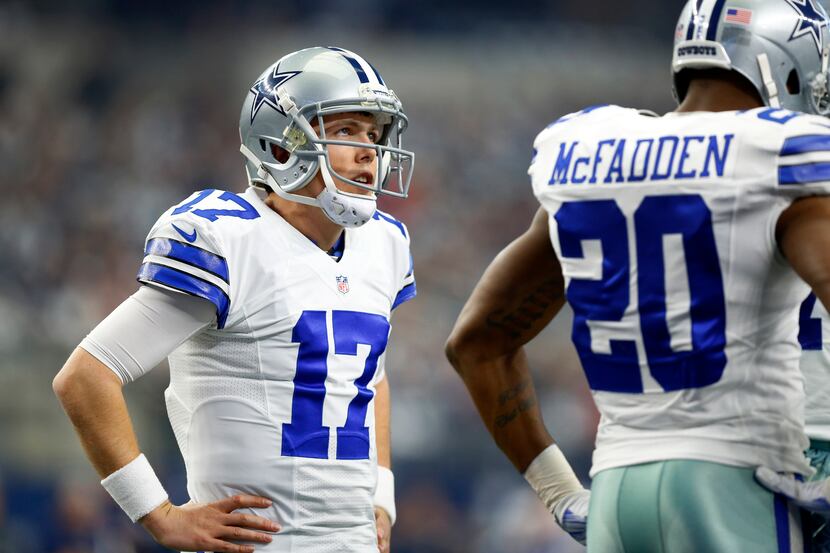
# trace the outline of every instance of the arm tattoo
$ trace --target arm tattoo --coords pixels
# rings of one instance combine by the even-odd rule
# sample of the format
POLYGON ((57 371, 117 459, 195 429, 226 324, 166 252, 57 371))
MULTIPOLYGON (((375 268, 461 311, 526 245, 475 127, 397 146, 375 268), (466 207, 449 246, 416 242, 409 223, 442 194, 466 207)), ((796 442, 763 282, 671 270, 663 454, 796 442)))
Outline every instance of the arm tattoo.
POLYGON ((515 386, 512 387, 499 393, 498 402, 500 406, 504 406, 509 400, 516 399, 531 383, 530 379, 524 379, 515 386))
MULTIPOLYGON (((527 378, 517 384, 499 393, 498 398, 498 404, 503 407, 510 402, 514 402, 515 406, 510 411, 496 416, 495 423, 498 428, 503 428, 516 419, 521 414, 533 408, 536 404, 535 394, 528 397, 522 397, 522 395, 531 385, 531 380, 527 378)), ((531 393, 533 392, 531 387, 531 393)))
POLYGON ((487 315, 486 320, 487 326, 501 331, 511 339, 518 339, 526 332, 531 329, 534 323, 543 316, 550 305, 561 297, 561 278, 550 278, 542 283, 518 302, 514 309, 498 309, 487 315))
POLYGON ((519 400, 517 405, 510 412, 496 416, 495 423, 498 428, 503 428, 512 422, 521 414, 535 407, 536 401, 534 397, 530 397, 519 400))

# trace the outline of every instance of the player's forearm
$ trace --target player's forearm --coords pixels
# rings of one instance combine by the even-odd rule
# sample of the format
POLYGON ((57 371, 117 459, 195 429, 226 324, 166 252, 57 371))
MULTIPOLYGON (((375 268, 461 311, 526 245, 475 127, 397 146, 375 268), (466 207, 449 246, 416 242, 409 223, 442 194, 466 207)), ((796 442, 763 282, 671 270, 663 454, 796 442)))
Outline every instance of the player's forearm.
POLYGON ((564 282, 560 266, 549 239, 546 211, 539 208, 528 230, 500 253, 488 267, 462 311, 447 342, 445 350, 447 357, 464 382, 485 424, 498 445, 522 473, 535 457, 553 441, 543 424, 523 347, 535 337, 552 319, 564 304, 564 282))
POLYGON ((390 419, 391 413, 390 388, 389 389, 388 375, 377 384, 374 401, 375 423, 377 458, 379 465, 391 469, 391 423, 390 419))
POLYGON ((375 510, 378 533, 379 551, 388 551, 389 536, 396 517, 394 494, 394 478, 391 468, 390 396, 388 376, 377 384, 374 399, 375 434, 378 468, 378 478, 377 485, 373 499, 375 510))
POLYGON ((451 357, 485 424, 498 446, 520 472, 524 472, 530 464, 553 440, 545 427, 538 404, 534 386, 528 367, 524 350, 521 348, 507 355, 488 359, 478 359, 473 363, 463 356, 451 357))
POLYGON ((53 381, 53 389, 76 430, 89 459, 102 479, 136 458, 140 453, 121 389, 121 382, 112 371, 83 349, 77 348, 53 381))
POLYGON ((808 197, 795 202, 780 215, 776 229, 776 239, 782 252, 796 272, 811 287, 818 298, 826 308, 830 309, 830 258, 827 254, 830 249, 830 197, 808 197))

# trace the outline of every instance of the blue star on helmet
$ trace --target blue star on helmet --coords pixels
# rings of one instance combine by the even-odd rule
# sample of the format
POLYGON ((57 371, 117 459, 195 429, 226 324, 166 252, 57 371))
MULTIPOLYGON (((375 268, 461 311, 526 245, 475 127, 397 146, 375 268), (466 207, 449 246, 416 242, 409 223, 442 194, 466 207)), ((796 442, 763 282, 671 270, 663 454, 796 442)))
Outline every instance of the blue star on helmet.
POLYGON ((281 114, 285 115, 284 111, 279 105, 277 98, 277 88, 301 72, 299 71, 293 71, 279 72, 278 66, 272 73, 257 81, 249 91, 255 95, 252 105, 251 114, 251 122, 252 124, 260 108, 266 103, 281 114))
POLYGON ((786 0, 791 7, 797 11, 799 20, 789 39, 791 41, 805 35, 810 35, 817 49, 819 56, 821 56, 824 46, 823 41, 822 27, 828 26, 828 21, 823 11, 816 7, 814 0, 786 0))

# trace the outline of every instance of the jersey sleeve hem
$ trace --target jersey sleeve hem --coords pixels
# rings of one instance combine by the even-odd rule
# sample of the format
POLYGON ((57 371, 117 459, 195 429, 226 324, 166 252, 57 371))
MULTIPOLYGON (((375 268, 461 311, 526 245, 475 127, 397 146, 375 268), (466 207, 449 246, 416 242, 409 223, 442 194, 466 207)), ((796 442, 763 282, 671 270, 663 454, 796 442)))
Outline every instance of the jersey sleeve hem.
POLYGON ((117 376, 123 385, 133 381, 129 371, 112 352, 100 344, 96 342, 88 336, 81 341, 78 347, 80 347, 107 367, 117 376))
POLYGON ((218 330, 225 326, 230 307, 230 299, 227 291, 215 283, 180 269, 152 262, 146 262, 141 265, 137 277, 138 281, 145 284, 154 284, 166 289, 192 296, 198 297, 208 300, 215 306, 218 330))
POLYGON ((391 309, 393 310, 401 304, 406 302, 414 298, 417 294, 417 289, 416 284, 414 281, 409 284, 403 287, 398 293, 392 305, 391 309))

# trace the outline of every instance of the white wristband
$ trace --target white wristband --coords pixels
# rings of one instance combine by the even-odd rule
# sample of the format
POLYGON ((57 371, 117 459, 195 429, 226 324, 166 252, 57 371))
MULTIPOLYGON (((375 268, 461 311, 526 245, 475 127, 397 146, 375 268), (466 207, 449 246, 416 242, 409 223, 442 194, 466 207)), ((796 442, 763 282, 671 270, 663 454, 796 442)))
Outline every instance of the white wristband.
POLYGON ((568 495, 585 490, 573 470, 557 445, 552 444, 536 457, 523 475, 552 514, 555 510, 558 503, 568 495))
POLYGON ((100 482, 106 490, 130 518, 134 523, 166 501, 169 497, 143 453, 132 461, 111 474, 100 482))
POLYGON ((378 465, 378 474, 377 485, 373 500, 373 506, 382 509, 388 514, 392 525, 394 525, 396 518, 396 513, 394 497, 394 476, 391 470, 385 467, 378 465))

